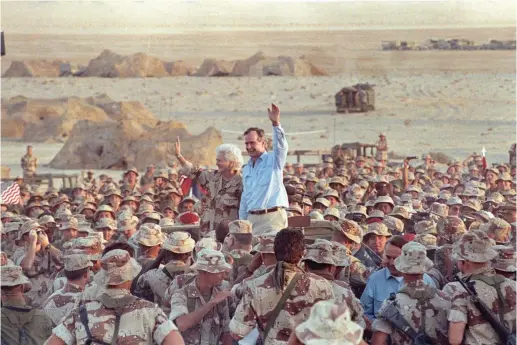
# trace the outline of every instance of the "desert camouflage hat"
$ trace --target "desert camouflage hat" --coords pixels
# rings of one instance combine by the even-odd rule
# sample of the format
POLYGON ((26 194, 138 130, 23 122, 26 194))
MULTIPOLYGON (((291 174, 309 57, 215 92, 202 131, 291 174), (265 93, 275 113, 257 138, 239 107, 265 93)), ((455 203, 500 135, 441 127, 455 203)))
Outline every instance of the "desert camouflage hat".
POLYGON ((452 195, 451 192, 450 192, 446 190, 442 190, 444 191, 440 191, 438 195, 437 200, 443 200, 447 201, 452 195))
POLYGON ((77 231, 80 233, 86 233, 88 234, 94 231, 93 230, 91 227, 91 224, 87 222, 79 222, 77 231))
POLYGON ((91 233, 86 237, 76 238, 73 242, 72 249, 77 249, 83 251, 88 254, 88 258, 93 261, 101 259, 103 249, 106 242, 103 237, 102 233, 91 233))
POLYGON ((318 302, 312 306, 309 317, 295 328, 295 332, 296 336, 301 343, 305 345, 357 345, 361 343, 364 329, 359 325, 352 321, 349 309, 346 303, 338 304, 331 300, 327 300, 318 302))
POLYGON ((509 172, 506 172, 506 171, 499 175, 499 176, 497 180, 498 182, 499 180, 506 181, 511 181, 509 182, 513 181, 512 177, 509 172))
POLYGON ((119 189, 115 187, 111 187, 104 193, 104 197, 106 198, 113 195, 120 197, 122 200, 123 198, 123 197, 120 190, 119 189))
POLYGON ((13 218, 15 216, 14 213, 8 211, 6 212, 2 212, 1 215, 1 219, 9 218, 13 218))
POLYGON ((39 231, 39 230, 43 230, 42 226, 35 220, 29 220, 25 222, 24 222, 19 229, 18 236, 17 240, 21 240, 23 236, 23 235, 28 233, 32 230, 39 231))
POLYGON ((333 216, 338 222, 341 218, 341 215, 339 210, 337 208, 331 207, 333 208, 327 208, 324 212, 323 216, 333 216))
POLYGON ((150 212, 144 215, 143 221, 145 222, 146 219, 149 219, 159 221, 161 220, 161 215, 159 213, 155 212, 150 212))
POLYGON ((195 251, 198 252, 202 250, 202 249, 219 250, 222 248, 221 244, 215 241, 217 240, 214 239, 209 237, 205 237, 196 242, 195 247, 195 251))
POLYGON ((138 217, 130 215, 127 216, 119 220, 117 226, 118 224, 118 231, 122 232, 128 230, 136 229, 138 225, 139 221, 138 217))
POLYGON ((55 220, 54 219, 51 215, 44 215, 39 218, 38 221, 41 224, 39 225, 56 224, 55 220))
POLYGON ((85 253, 80 253, 77 251, 73 253, 75 254, 68 254, 64 256, 64 269, 67 271, 75 271, 83 269, 88 267, 92 267, 93 265, 88 254, 89 253, 83 252, 85 253))
POLYGON ((323 214, 319 211, 315 210, 316 211, 311 211, 309 214, 310 219, 313 220, 324 220, 323 214))
POLYGON ((406 219, 410 219, 410 216, 408 210, 403 206, 395 206, 392 211, 393 212, 389 213, 389 216, 397 216, 406 219))
POLYGON ((488 236, 493 239, 498 244, 509 244, 510 242, 511 229, 511 225, 503 219, 499 218, 492 218, 489 222, 483 225, 480 229, 485 231, 488 236))
POLYGON ((289 212, 296 216, 300 216, 303 215, 303 211, 302 211, 301 207, 295 204, 291 204, 287 209, 287 212, 289 212))
POLYGON ((101 205, 99 207, 95 213, 94 218, 97 218, 100 212, 107 212, 112 214, 113 218, 116 218, 116 215, 111 206, 107 205, 101 205))
POLYGON ((498 254, 497 251, 492 248, 492 244, 490 238, 483 231, 477 230, 465 233, 454 245, 453 248, 453 259, 460 260, 464 260, 477 263, 483 263, 488 262, 495 258, 498 254))
POLYGON ((191 237, 189 233, 181 231, 177 231, 170 234, 169 236, 163 244, 162 248, 172 252, 180 254, 189 253, 194 249, 195 245, 195 241, 191 237))
POLYGON ((434 235, 427 233, 422 233, 416 235, 413 241, 419 243, 423 245, 428 249, 436 249, 438 248, 437 243, 437 237, 434 235))
POLYGON ((109 228, 111 230, 115 230, 117 229, 117 225, 115 220, 114 219, 106 218, 102 218, 96 222, 95 229, 109 228))
POLYGON ((20 285, 25 285, 30 286, 31 284, 28 278, 23 274, 22 266, 12 265, 5 265, 0 267, 0 287, 10 287, 20 285))
POLYGON ((493 202, 491 203, 498 204, 504 202, 504 198, 502 194, 498 192, 494 192, 488 197, 484 203, 493 202))
POLYGON ((332 189, 328 189, 324 195, 324 198, 333 197, 337 199, 339 201, 341 201, 341 199, 338 192, 336 190, 332 189))
POLYGON ((326 208, 328 208, 330 206, 330 202, 327 199, 323 198, 317 198, 315 202, 314 201, 313 206, 315 206, 317 202, 318 203, 322 205, 326 208))
POLYGON ((19 230, 22 225, 22 223, 18 222, 10 222, 4 225, 4 232, 6 233, 15 232, 19 231, 19 230))
POLYGON ((303 197, 302 202, 303 205, 306 206, 312 206, 313 204, 311 200, 309 200, 311 199, 307 197, 303 197))
POLYGON ((356 243, 359 244, 362 242, 363 234, 362 228, 354 221, 346 219, 343 219, 339 222, 340 226, 340 230, 347 238, 356 243))
POLYGON ((366 217, 367 217, 366 208, 365 206, 359 205, 355 205, 351 207, 349 213, 354 214, 360 214, 365 216, 366 217))
POLYGON ((384 217, 384 213, 382 211, 378 210, 372 210, 368 216, 367 219, 378 218, 382 220, 384 217))
POLYGON ((78 230, 79 228, 79 222, 77 218, 75 217, 71 217, 71 218, 61 224, 59 229, 62 230, 73 229, 78 230))
POLYGON ((457 196, 453 196, 447 200, 447 206, 459 205, 463 205, 463 204, 462 200, 458 197, 457 196))
POLYGON ((132 258, 126 250, 116 249, 105 254, 101 259, 101 271, 95 275, 94 280, 99 286, 118 285, 127 281, 131 281, 139 274, 141 267, 134 258, 132 258))
POLYGON ((168 172, 167 170, 161 169, 160 170, 156 170, 153 176, 154 179, 159 178, 163 178, 167 180, 169 179, 168 172))
POLYGON ((66 203, 71 204, 70 200, 69 199, 66 195, 60 195, 55 198, 54 198, 50 204, 50 208, 54 208, 62 204, 62 203, 66 203))
POLYGON ((139 176, 138 169, 135 167, 131 167, 123 174, 126 175, 130 172, 134 172, 137 176, 139 176))
POLYGON ((403 221, 399 219, 392 216, 385 216, 383 219, 382 223, 387 226, 388 230, 393 234, 399 234, 403 232, 404 230, 404 225, 403 221))
POLYGON ((481 202, 476 199, 467 199, 463 204, 463 208, 468 208, 473 210, 476 211, 476 212, 481 210, 482 208, 481 202))
POLYGON ((415 223, 414 228, 415 233, 418 234, 426 234, 437 235, 438 233, 436 224, 433 221, 429 220, 422 220, 422 221, 415 223))
POLYGON ((435 202, 436 203, 431 204, 431 206, 429 212, 442 218, 447 217, 449 208, 447 205, 435 202))
POLYGON ((323 239, 316 239, 315 242, 307 246, 305 254, 302 260, 309 260, 318 263, 323 264, 334 265, 336 264, 335 259, 333 253, 333 247, 331 242, 323 239))
POLYGON ((340 267, 347 267, 351 264, 349 258, 350 252, 347 247, 339 243, 333 241, 331 242, 332 246, 332 253, 334 257, 335 266, 340 267))
POLYGON ((90 210, 94 212, 94 214, 97 210, 97 208, 93 205, 89 203, 87 203, 82 205, 81 205, 78 210, 78 213, 81 214, 86 210, 90 210))
POLYGON ((259 243, 254 247, 254 250, 261 253, 268 254, 274 254, 274 241, 276 236, 276 232, 267 232, 258 237, 258 239, 259 243))
POLYGON ((229 230, 229 234, 251 234, 252 232, 252 223, 246 220, 236 220, 231 222, 228 225, 229 230))
POLYGON ((377 223, 372 223, 368 224, 366 234, 364 234, 364 237, 368 236, 372 234, 380 236, 391 237, 392 235, 385 224, 376 222, 377 223))
POLYGON ((136 242, 145 246, 151 247, 163 244, 167 238, 166 234, 162 233, 161 226, 155 224, 149 223, 144 223, 135 234, 134 238, 136 242))
POLYGON ((517 272, 517 259, 516 250, 511 246, 496 245, 492 247, 498 253, 497 257, 492 260, 492 267, 496 270, 511 273, 517 272))
POLYGON ((191 269, 201 271, 212 273, 219 273, 226 272, 232 269, 232 266, 226 262, 224 254, 220 251, 208 249, 202 249, 197 255, 197 259, 195 263, 191 267, 191 269))
POLYGON ((161 219, 160 220, 159 225, 162 227, 169 227, 174 225, 175 224, 173 219, 171 218, 165 217, 161 219))
POLYGON ((481 211, 476 212, 475 216, 477 216, 478 220, 482 220, 485 222, 491 221, 489 220, 495 217, 494 216, 491 212, 490 212, 483 210, 479 210, 481 211))
POLYGON ((375 201, 374 206, 379 205, 377 204, 385 203, 389 204, 393 207, 395 206, 393 200, 390 196, 379 196, 375 201))
POLYGON ((458 241, 467 230, 465 225, 463 221, 459 218, 454 216, 448 216, 448 217, 440 219, 437 224, 437 229, 440 245, 448 244, 451 245, 458 241))
POLYGON ((395 259, 394 263, 395 267, 399 272, 409 274, 422 274, 426 272, 433 266, 433 262, 427 257, 427 250, 425 246, 419 243, 411 241, 405 244, 402 248, 402 252, 400 256, 395 259))
POLYGON ((335 176, 331 178, 329 184, 337 184, 342 186, 345 187, 346 185, 342 177, 338 176, 335 176))

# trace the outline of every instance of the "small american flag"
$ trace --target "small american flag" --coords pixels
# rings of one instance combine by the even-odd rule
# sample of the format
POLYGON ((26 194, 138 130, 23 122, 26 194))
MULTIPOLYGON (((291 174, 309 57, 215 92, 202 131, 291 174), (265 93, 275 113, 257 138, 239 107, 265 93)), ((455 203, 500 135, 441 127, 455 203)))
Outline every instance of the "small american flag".
POLYGON ((18 184, 19 183, 14 182, 9 185, 8 183, 2 183, 1 186, 1 195, 2 203, 7 204, 19 204, 21 199, 20 196, 20 188, 18 184))

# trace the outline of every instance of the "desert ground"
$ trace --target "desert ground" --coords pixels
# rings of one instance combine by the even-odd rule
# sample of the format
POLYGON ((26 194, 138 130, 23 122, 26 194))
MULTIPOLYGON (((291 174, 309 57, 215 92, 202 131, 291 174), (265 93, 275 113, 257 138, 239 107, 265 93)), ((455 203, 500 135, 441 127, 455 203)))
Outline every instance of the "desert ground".
MULTIPOLYGON (((144 52, 168 61, 183 60, 198 64, 205 58, 242 59, 260 51, 270 55, 306 56, 317 66, 328 72, 329 76, 321 77, 208 78, 180 77, 137 79, 65 78, 1 78, 2 99, 20 95, 37 98, 82 97, 105 94, 115 100, 139 100, 161 119, 176 119, 186 124, 192 133, 199 133, 212 125, 223 132, 224 141, 243 145, 240 135, 249 126, 268 127, 267 108, 272 101, 279 106, 283 114, 282 123, 288 135, 290 149, 327 149, 336 143, 351 142, 376 142, 379 131, 386 133, 391 149, 399 154, 418 155, 431 151, 440 151, 458 159, 485 146, 489 162, 507 161, 509 147, 515 140, 516 116, 516 51, 440 51, 386 52, 380 50, 380 40, 411 40, 419 42, 429 38, 466 38, 485 43, 491 39, 515 40, 515 28, 497 28, 414 30, 289 31, 269 32, 221 32, 175 35, 98 36, 80 35, 37 35, 15 34, 8 36, 8 55, 1 59, 3 73, 12 61, 36 58, 63 58, 83 65, 107 48, 121 54, 144 52), (368 82, 376 85, 376 110, 365 114, 335 114, 334 95, 340 88, 357 82, 368 82)), ((12 175, 20 174, 19 159, 28 143, 2 140, 1 164, 10 166, 12 175)), ((59 150, 63 144, 35 144, 35 153, 40 159, 41 171, 53 171, 44 167, 59 150)))

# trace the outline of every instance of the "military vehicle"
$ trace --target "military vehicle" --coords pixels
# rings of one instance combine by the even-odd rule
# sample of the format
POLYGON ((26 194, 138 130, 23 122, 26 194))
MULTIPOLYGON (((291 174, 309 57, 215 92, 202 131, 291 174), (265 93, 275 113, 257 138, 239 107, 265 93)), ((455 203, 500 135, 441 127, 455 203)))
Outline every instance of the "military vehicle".
POLYGON ((336 111, 339 113, 366 112, 375 110, 375 93, 373 88, 375 85, 365 83, 367 84, 357 84, 353 86, 342 88, 335 96, 336 111))

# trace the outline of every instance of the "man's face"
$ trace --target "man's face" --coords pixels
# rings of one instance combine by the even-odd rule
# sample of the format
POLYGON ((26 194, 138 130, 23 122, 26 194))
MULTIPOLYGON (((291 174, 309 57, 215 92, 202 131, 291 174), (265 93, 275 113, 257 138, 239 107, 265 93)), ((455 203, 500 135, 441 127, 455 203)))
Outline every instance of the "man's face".
POLYGON ((390 272, 391 275, 396 276, 400 276, 400 274, 395 267, 394 263, 395 259, 401 255, 402 251, 401 249, 391 244, 387 244, 385 248, 384 255, 385 262, 386 266, 390 272))
POLYGON ((117 195, 110 195, 107 200, 107 201, 112 207, 116 209, 118 208, 120 204, 122 199, 117 195))
POLYGON ((356 166, 357 168, 361 168, 365 165, 365 161, 361 160, 360 160, 356 162, 356 166))
POLYGON ((137 175, 132 171, 131 171, 126 174, 126 180, 129 184, 133 184, 136 183, 137 175))
POLYGON ((109 228, 101 228, 100 230, 103 234, 104 238, 106 241, 110 241, 112 239, 114 232, 114 231, 109 228))
POLYGON ((381 255, 386 245, 387 239, 389 239, 385 236, 381 236, 374 234, 370 234, 365 244, 376 253, 379 255, 381 255))
POLYGON ((299 166, 295 167, 295 171, 296 173, 297 174, 299 175, 303 173, 303 166, 299 166))
POLYGON ((450 208, 449 209, 448 214, 450 216, 454 216, 459 217, 461 210, 461 205, 452 205, 448 207, 450 208))
POLYGON ((98 219, 108 218, 110 219, 114 219, 111 213, 106 211, 103 211, 98 214, 98 219))
POLYGON ((194 203, 190 201, 187 201, 183 203, 182 206, 184 212, 191 211, 193 211, 194 207, 194 203))
POLYGON ((165 218, 170 218, 172 219, 174 214, 173 210, 172 210, 168 208, 163 211, 163 214, 165 218))
POLYGON ((265 150, 266 149, 265 144, 264 138, 259 138, 258 133, 255 131, 251 131, 251 132, 244 136, 246 149, 250 157, 254 159, 258 158, 265 150))
POLYGON ((307 191, 311 192, 314 191, 315 183, 312 181, 307 181, 306 183, 306 187, 307 191))
POLYGON ((326 196, 328 197, 324 197, 330 202, 330 206, 334 206, 334 205, 338 204, 338 200, 335 197, 331 196, 326 196))
POLYGON ((78 232, 76 229, 72 229, 71 228, 63 230, 63 239, 66 241, 73 240, 71 239, 77 238, 78 232))
POLYGON ((31 156, 33 152, 32 147, 33 146, 28 146, 27 149, 27 155, 31 156))
POLYGON ((387 214, 391 213, 392 209, 393 209, 392 205, 391 205, 387 203, 380 203, 375 206, 376 209, 381 211, 385 214, 387 214))

